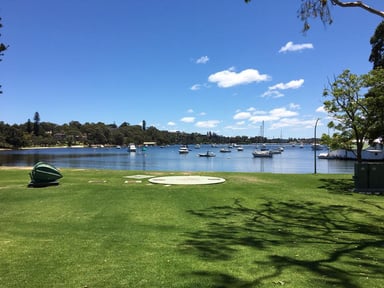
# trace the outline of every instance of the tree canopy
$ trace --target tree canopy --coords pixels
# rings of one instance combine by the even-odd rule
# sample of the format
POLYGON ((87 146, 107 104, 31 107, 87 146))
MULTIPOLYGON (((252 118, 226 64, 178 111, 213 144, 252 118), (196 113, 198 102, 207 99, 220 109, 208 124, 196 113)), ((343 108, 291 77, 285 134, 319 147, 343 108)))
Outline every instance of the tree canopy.
POLYGON ((359 163, 362 159, 361 154, 365 140, 374 135, 370 132, 378 126, 378 120, 380 116, 376 113, 380 107, 377 106, 381 99, 374 97, 367 97, 365 93, 367 89, 373 90, 378 89, 382 89, 383 83, 384 69, 377 69, 363 75, 356 75, 347 70, 335 78, 334 82, 330 84, 329 88, 324 89, 323 95, 328 98, 324 103, 324 107, 328 114, 332 117, 333 121, 329 122, 328 127, 337 130, 331 137, 325 135, 322 137, 332 149, 339 148, 350 149, 352 145, 356 145, 356 156, 359 163))
POLYGON ((371 53, 369 57, 369 61, 373 63, 373 69, 380 67, 384 68, 384 21, 382 21, 377 27, 374 34, 370 39, 370 43, 372 47, 371 49, 371 53))

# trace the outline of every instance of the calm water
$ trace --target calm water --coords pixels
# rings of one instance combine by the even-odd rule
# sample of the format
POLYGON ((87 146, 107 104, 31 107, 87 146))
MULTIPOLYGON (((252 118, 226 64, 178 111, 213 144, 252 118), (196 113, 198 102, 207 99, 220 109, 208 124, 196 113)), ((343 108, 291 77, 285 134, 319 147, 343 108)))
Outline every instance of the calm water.
MULTIPOLYGON (((44 161, 61 168, 89 168, 123 170, 166 171, 214 171, 237 172, 261 172, 284 173, 314 173, 314 153, 309 145, 302 148, 298 146, 293 147, 289 145, 283 146, 285 151, 270 158, 255 158, 251 155, 256 145, 243 146, 245 151, 240 152, 235 149, 230 153, 222 153, 218 150, 224 146, 214 148, 202 145, 200 149, 195 149, 192 145, 189 154, 178 154, 178 146, 169 146, 164 148, 156 147, 148 147, 146 152, 138 150, 134 153, 127 152, 126 148, 71 148, 37 149, 14 151, 0 151, 0 166, 32 166, 38 161, 44 161), (211 158, 199 157, 197 153, 204 153, 208 150, 214 152, 217 156, 211 158)), ((338 173, 353 174, 354 168, 354 161, 348 161, 316 159, 317 173, 338 173)), ((323 151, 316 151, 317 155, 323 151)))

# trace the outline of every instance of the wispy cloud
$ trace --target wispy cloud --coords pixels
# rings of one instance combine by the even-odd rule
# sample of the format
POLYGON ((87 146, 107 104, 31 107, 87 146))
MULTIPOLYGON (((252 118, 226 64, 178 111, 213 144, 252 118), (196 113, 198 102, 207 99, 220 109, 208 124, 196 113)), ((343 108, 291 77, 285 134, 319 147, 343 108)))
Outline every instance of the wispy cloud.
POLYGON ((295 110, 300 109, 300 105, 299 104, 291 103, 287 106, 289 106, 289 108, 295 110))
POLYGON ((284 46, 280 48, 279 53, 292 52, 305 50, 303 49, 312 49, 314 48, 313 44, 309 43, 298 44, 294 44, 292 41, 288 41, 284 46))
POLYGON ((217 86, 221 88, 227 88, 239 85, 254 83, 266 81, 270 80, 270 76, 266 74, 260 74, 258 70, 254 69, 247 69, 242 71, 238 73, 234 71, 234 67, 229 69, 212 74, 208 77, 208 81, 213 83, 217 83, 217 86))
POLYGON ((289 82, 285 83, 280 83, 273 86, 269 87, 270 90, 277 90, 296 89, 301 87, 304 83, 304 79, 300 79, 298 80, 293 80, 289 82))
POLYGON ((196 60, 196 64, 205 64, 209 61, 209 57, 207 56, 204 56, 200 57, 200 58, 196 60))
POLYGON ((219 120, 210 120, 206 121, 198 121, 195 126, 201 128, 213 128, 217 127, 220 122, 219 120))
POLYGON ((269 113, 272 117, 281 118, 286 117, 290 117, 297 116, 298 114, 297 112, 288 110, 284 107, 280 108, 276 108, 269 111, 269 113))
POLYGON ((189 89, 193 91, 194 91, 202 89, 201 88, 201 84, 195 84, 189 89))
MULTIPOLYGON (((314 126, 316 120, 312 119, 301 119, 294 117, 292 118, 283 118, 278 121, 271 124, 270 129, 279 129, 283 128, 288 127, 296 129, 306 129, 310 128, 311 130, 314 126)), ((321 123, 319 123, 318 126, 321 126, 321 123)))
POLYGON ((321 106, 317 108, 316 111, 316 112, 323 113, 327 113, 325 109, 324 110, 324 106, 321 106))
POLYGON ((268 97, 275 98, 279 98, 284 96, 284 94, 277 90, 269 90, 262 94, 262 97, 268 97))
POLYGON ((187 123, 191 123, 195 122, 195 117, 184 117, 179 120, 182 122, 187 123))
POLYGON ((284 94, 279 91, 283 90, 292 89, 297 89, 301 87, 304 83, 304 79, 300 79, 298 80, 293 80, 289 82, 285 83, 279 83, 275 85, 269 87, 267 91, 261 96, 264 97, 272 97, 276 98, 284 96, 284 94))
POLYGON ((236 114, 235 114, 233 118, 235 120, 239 120, 248 119, 253 115, 249 112, 240 112, 236 114))
MULTIPOLYGON (((269 111, 261 111, 253 108, 251 109, 246 109, 249 110, 245 112, 237 111, 237 112, 233 117, 234 120, 238 120, 242 123, 244 123, 244 121, 248 121, 250 123, 255 124, 260 123, 263 121, 278 121, 278 120, 283 118, 294 117, 298 115, 298 112, 290 110, 289 110, 285 107, 279 107, 281 108, 276 108, 269 111), (248 111, 251 110, 253 111, 248 111)), ((297 105, 296 107, 295 105, 294 109, 298 109, 297 105)), ((292 106, 291 109, 293 108, 292 106)))

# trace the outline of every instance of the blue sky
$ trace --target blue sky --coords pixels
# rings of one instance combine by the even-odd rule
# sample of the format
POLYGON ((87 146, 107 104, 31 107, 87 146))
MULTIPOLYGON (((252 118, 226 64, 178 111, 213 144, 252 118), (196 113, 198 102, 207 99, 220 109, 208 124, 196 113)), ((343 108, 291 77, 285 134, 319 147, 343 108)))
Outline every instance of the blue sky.
POLYGON ((334 24, 326 27, 318 20, 311 20, 311 30, 305 34, 301 33, 302 23, 296 16, 300 1, 269 1, 255 0, 248 4, 241 0, 149 0, 145 1, 119 0, 108 1, 102 0, 2 0, 0 11, 3 26, 0 41, 10 45, 0 64, 0 82, 3 92, 0 96, 0 122, 21 124, 33 118, 35 111, 39 112, 42 121, 64 124, 74 120, 84 123, 92 122, 141 124, 144 119, 148 126, 163 130, 205 133, 210 131, 227 136, 258 136, 264 120, 264 136, 271 138, 312 137, 315 120, 319 117, 318 134, 327 133, 327 116, 321 109, 323 101, 322 92, 329 82, 346 68, 357 74, 367 73, 373 65, 367 61, 371 50, 369 41, 381 19, 356 8, 333 8, 334 24))

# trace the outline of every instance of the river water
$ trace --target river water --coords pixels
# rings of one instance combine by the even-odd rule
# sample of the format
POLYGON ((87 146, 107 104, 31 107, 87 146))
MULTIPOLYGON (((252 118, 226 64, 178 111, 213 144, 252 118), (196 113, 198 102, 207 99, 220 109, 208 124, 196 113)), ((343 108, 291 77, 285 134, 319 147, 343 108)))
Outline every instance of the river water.
MULTIPOLYGON (((84 168, 126 170, 159 171, 181 171, 185 172, 192 171, 251 172, 292 173, 314 173, 316 164, 316 173, 343 174, 353 174, 354 168, 354 161, 316 159, 310 145, 306 145, 302 148, 290 145, 280 146, 285 150, 280 154, 276 154, 271 158, 254 158, 252 154, 256 147, 255 145, 245 145, 243 152, 233 148, 230 153, 221 153, 219 149, 225 146, 213 148, 209 145, 201 145, 201 149, 195 149, 192 145, 188 154, 178 154, 179 145, 163 147, 148 147, 146 151, 142 151, 138 147, 137 152, 128 152, 126 148, 63 148, 41 149, 32 149, 9 151, 0 151, 0 166, 32 166, 39 161, 45 161, 59 168, 84 168), (199 157, 198 154, 209 151, 215 152, 216 157, 199 157)), ((315 151, 317 155, 323 151, 315 151)))

